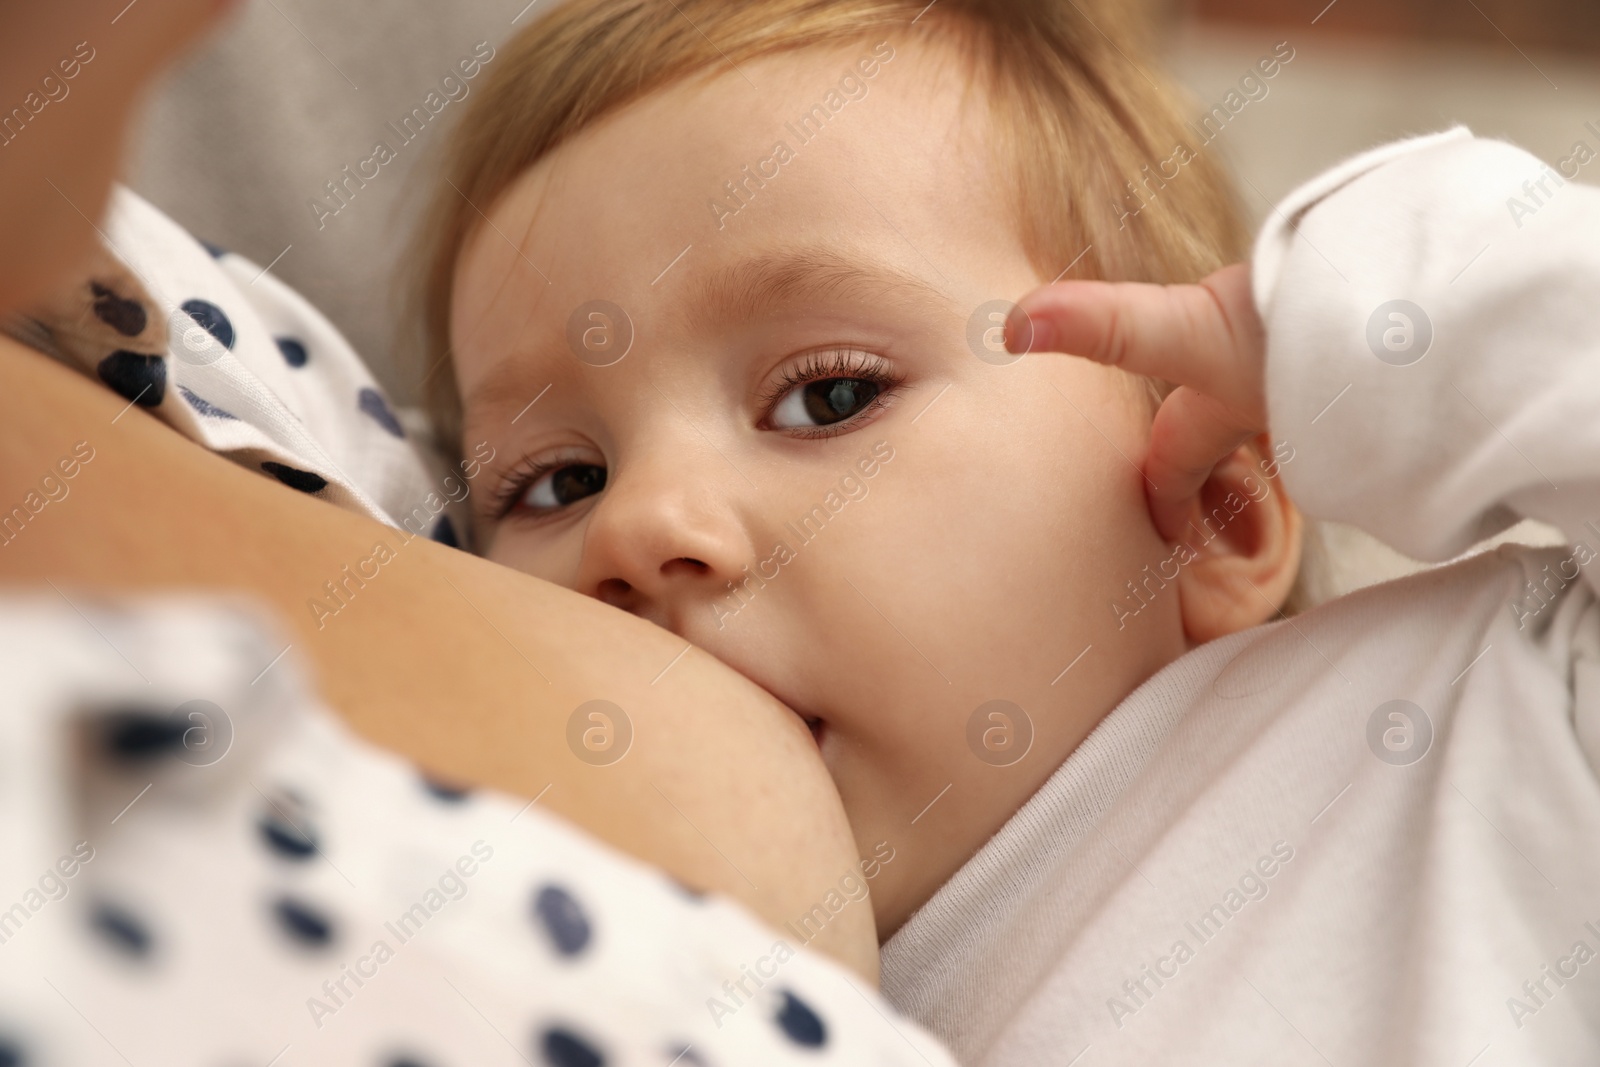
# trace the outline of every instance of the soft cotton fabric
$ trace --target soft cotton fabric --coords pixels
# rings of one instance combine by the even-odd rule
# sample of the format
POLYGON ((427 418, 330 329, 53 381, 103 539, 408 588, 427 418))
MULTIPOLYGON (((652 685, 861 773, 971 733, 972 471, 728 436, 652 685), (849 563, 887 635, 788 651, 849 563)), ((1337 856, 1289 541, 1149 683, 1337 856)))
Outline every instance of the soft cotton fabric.
POLYGON ((1121 702, 1024 807, 884 946, 884 990, 891 1001, 945 1039, 964 1065, 1133 1064, 1591 1065, 1600 1062, 1600 625, 1595 583, 1600 517, 1600 191, 1566 181, 1522 151, 1457 130, 1380 149, 1316 179, 1278 207, 1255 248, 1255 296, 1268 328, 1267 392, 1273 436, 1293 449, 1281 472, 1287 491, 1309 515, 1356 524, 1418 559, 1444 560, 1525 516, 1560 527, 1569 549, 1502 547, 1202 646, 1169 665, 1121 702))

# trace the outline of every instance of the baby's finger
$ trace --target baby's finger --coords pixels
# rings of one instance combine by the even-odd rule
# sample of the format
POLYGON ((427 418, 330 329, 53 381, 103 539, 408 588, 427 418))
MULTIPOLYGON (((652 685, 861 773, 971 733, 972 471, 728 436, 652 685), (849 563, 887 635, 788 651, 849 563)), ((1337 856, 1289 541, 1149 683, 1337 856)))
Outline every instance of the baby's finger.
POLYGON ((1248 265, 1238 264, 1214 273, 1195 286, 1075 281, 1043 286, 1024 297, 1006 324, 1007 345, 1014 350, 1063 352, 1081 356, 1135 373, 1193 387, 1238 408, 1248 416, 1264 422, 1263 372, 1264 340, 1250 290, 1248 265))
POLYGON ((1217 466, 1260 430, 1239 417, 1236 410, 1190 387, 1180 387, 1165 399, 1152 424, 1150 448, 1144 467, 1150 513, 1159 533, 1170 541, 1182 540, 1201 488, 1217 466))

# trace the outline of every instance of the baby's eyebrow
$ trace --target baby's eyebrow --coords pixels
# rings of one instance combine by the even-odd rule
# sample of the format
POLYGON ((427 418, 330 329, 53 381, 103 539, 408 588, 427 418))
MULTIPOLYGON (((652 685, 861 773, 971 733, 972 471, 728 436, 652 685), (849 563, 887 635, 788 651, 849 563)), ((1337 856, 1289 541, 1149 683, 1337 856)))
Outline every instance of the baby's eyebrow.
POLYGON ((470 429, 476 423, 500 420, 501 415, 513 422, 551 383, 548 375, 541 374, 537 361, 520 355, 498 361, 463 399, 463 415, 470 429))
MULTIPOLYGON (((848 295, 856 304, 880 303, 920 313, 949 306, 950 297, 918 276, 886 263, 853 259, 830 249, 792 249, 755 255, 712 271, 693 284, 684 306, 688 330, 697 331, 754 319, 775 309, 848 295)), ((538 359, 521 350, 516 356, 500 360, 465 397, 463 407, 469 423, 518 411, 549 379, 548 370, 540 371, 538 359)))
POLYGON ((711 272, 692 288, 686 307, 690 328, 755 318, 775 308, 809 300, 821 301, 846 294, 858 302, 882 301, 911 309, 927 309, 931 301, 940 305, 950 302, 945 294, 916 275, 884 263, 855 260, 830 249, 800 249, 757 255, 711 272))

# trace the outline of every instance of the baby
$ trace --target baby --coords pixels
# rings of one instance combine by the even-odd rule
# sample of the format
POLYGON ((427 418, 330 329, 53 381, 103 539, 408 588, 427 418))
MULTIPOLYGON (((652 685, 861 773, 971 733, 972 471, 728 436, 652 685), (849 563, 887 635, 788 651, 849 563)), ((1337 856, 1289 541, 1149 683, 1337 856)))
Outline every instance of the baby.
MULTIPOLYGON (((793 950, 859 929, 870 884, 889 999, 946 1037, 966 1063, 1596 1063, 1600 921, 1595 484, 1600 197, 1561 174, 1462 129, 1377 150, 1318 178, 1278 207, 1245 269, 1243 241, 1209 157, 1156 81, 1120 14, 1072 4, 570 2, 505 49, 458 137, 422 261, 437 413, 462 446, 480 552, 659 623, 687 639, 654 679, 725 659, 809 723, 819 759, 787 716, 785 781, 724 797, 772 852, 798 851, 795 824, 823 838, 834 795, 785 791, 828 765, 855 826, 859 857, 779 933, 705 925, 653 874, 646 894, 619 869, 526 841, 499 854, 617 894, 594 940, 609 956, 570 958, 574 905, 541 893, 535 909, 473 891, 460 959, 522 970, 531 913, 556 939, 545 964, 589 1020, 583 1034, 531 1018, 527 982, 499 983, 504 1015, 552 1063, 611 1063, 629 1035, 691 1029, 713 1063, 938 1057, 853 983, 793 950), (1525 515, 1560 527, 1566 548, 1504 547, 1306 611, 1300 520, 1286 489, 1313 514, 1355 523, 1419 558, 1444 562, 1525 515), (610 1006, 631 997, 654 1013, 613 1029, 610 1006), (750 815, 789 797, 794 826, 750 815)), ((198 443, 301 492, 392 523, 428 485, 400 422, 333 328, 255 263, 202 245, 137 197, 118 193, 104 237, 116 264, 12 328, 120 395, 89 405, 121 434, 73 489, 74 531, 53 519, 65 490, 23 463, 8 553, 105 539, 108 488, 229 489, 149 437, 141 406, 198 443)), ((693 731, 681 713, 666 739, 647 716, 625 764, 572 763, 535 696, 505 762, 573 770, 603 804, 634 815, 623 785, 693 731)), ((114 984, 113 999, 168 1045, 136 986, 91 952, 148 948, 150 926, 80 889, 103 918, 95 944, 74 927, 43 951, 114 984)), ((371 833, 416 833, 404 803, 474 809, 530 834, 544 816, 491 807, 393 768, 408 801, 347 809, 384 814, 371 833)), ((775 867, 654 787, 672 824, 754 891, 775 867)), ((83 414, 38 363, 12 353, 23 448, 50 412, 70 427, 83 414)), ((405 625, 424 613, 397 588, 421 545, 378 587, 345 567, 333 634, 394 604, 405 625)), ((337 914, 390 913, 347 881, 314 908, 277 909, 284 937, 327 943, 337 914)), ((131 870, 189 885, 186 868, 107 848, 88 877, 122 898, 131 870)), ((739 752, 765 768, 750 731, 680 772, 704 786, 739 752)), ((76 204, 13 168, 50 209, 9 212, 20 234, 76 204)), ((139 5, 120 26, 166 43, 152 12, 198 27, 178 6, 139 5)), ((1265 54, 1227 109, 1244 106, 1294 53, 1265 54)), ((156 944, 185 922, 150 889, 156 944)), ((582 654, 571 612, 539 621, 582 654)), ((446 1010, 437 1038, 478 1061, 446 1010)), ((442 722, 459 735, 473 729, 464 697, 442 722)), ((73 172, 109 184, 109 162, 95 156, 73 172)), ((72 107, 58 116, 115 121, 116 109, 72 107)), ((425 1013, 368 994, 410 1027, 425 1013)), ((317 777, 373 797, 323 760, 317 777)), ((266 847, 308 856, 279 826, 266 847)), ((143 566, 150 551, 120 553, 116 572, 143 566)), ((465 1019, 493 1055, 506 1040, 465 1019)), ((352 1049, 391 1035, 348 1028, 352 1049)), ((144 826, 157 794, 117 827, 144 826)), ((221 839, 253 833, 229 815, 221 839)))
POLYGON ((489 558, 609 602, 671 629, 755 680, 807 720, 844 799, 863 856, 883 844, 897 856, 871 884, 881 936, 892 934, 1042 783, 1121 698, 1192 645, 1272 617, 1296 581, 1300 520, 1260 473, 1271 452, 1252 446, 1216 481, 1215 495, 1268 496, 1240 513, 1172 588, 1141 609, 1129 586, 1171 551, 1151 524, 1139 469, 1157 399, 1144 379, 1080 361, 1013 357, 1002 341, 1009 300, 1060 275, 1188 281, 1243 256, 1244 243, 1218 172, 1201 156, 1140 214, 1123 178, 1184 131, 1177 106, 1067 5, 981 4, 922 5, 787 2, 703 7, 714 42, 696 32, 694 11, 608 3, 564 6, 508 45, 463 119, 425 253, 436 350, 434 413, 451 438, 488 445, 497 458, 479 479, 474 546, 489 558))
POLYGON ((1562 188, 1530 223, 1502 206, 1539 166, 1527 155, 1456 132, 1363 157, 1303 189, 1276 214, 1247 273, 1241 234, 1220 176, 1115 12, 1054 3, 761 0, 740 5, 573 0, 506 44, 455 138, 420 260, 435 416, 456 441, 491 445, 472 538, 481 554, 655 621, 751 677, 808 722, 852 821, 884 946, 884 991, 970 1063, 1270 1062, 1397 1063, 1593 1062, 1600 1049, 1600 787, 1600 713, 1593 690, 1600 621, 1572 553, 1506 548, 1287 618, 1303 599, 1302 520, 1283 483, 1316 515, 1360 524, 1420 558, 1444 561, 1524 515, 1557 523, 1575 543, 1592 537, 1596 331, 1574 289, 1600 281, 1600 261, 1579 235, 1600 229, 1600 196, 1562 188), (1061 279, 1186 283, 1211 274, 1202 288, 1123 288, 1061 279))

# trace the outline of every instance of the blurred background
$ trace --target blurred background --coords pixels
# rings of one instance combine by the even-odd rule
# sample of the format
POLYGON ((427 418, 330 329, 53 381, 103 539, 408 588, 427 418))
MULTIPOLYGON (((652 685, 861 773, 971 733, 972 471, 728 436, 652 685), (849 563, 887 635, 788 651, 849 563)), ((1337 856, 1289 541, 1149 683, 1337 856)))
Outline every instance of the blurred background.
MULTIPOLYGON (((1173 69, 1199 100, 1208 104, 1220 99, 1258 57, 1287 41, 1297 56, 1271 83, 1271 95, 1248 106, 1218 139, 1237 173, 1273 201, 1325 166, 1377 142, 1465 122, 1478 134, 1511 140, 1553 164, 1569 155, 1579 139, 1600 151, 1600 5, 1591 0, 1334 0, 1173 0, 1162 9, 1169 28, 1168 53, 1173 69)), ((1247 184, 1244 201, 1261 220, 1268 208, 1247 184)))
MULTIPOLYGON (((375 178, 360 184, 345 177, 382 140, 399 143, 388 125, 411 113, 481 41, 493 46, 558 0, 254 0, 221 37, 181 67, 156 98, 136 143, 131 185, 199 236, 267 265, 310 298, 349 336, 393 398, 414 403, 416 370, 400 357, 393 275, 421 195, 418 164, 426 161, 459 104, 448 104, 375 178)), ((1588 0, 1106 0, 1153 3, 1166 62, 1193 96, 1197 121, 1282 43, 1295 55, 1210 145, 1238 175, 1242 200, 1257 223, 1295 186, 1341 158, 1387 140, 1464 123, 1480 135, 1509 139, 1554 165, 1580 141, 1600 151, 1600 6, 1588 0)), ((1329 528, 1332 592, 1411 570, 1415 565, 1347 530, 1329 528)), ((1522 528, 1517 539, 1544 540, 1542 531, 1522 528)), ((1598 164, 1580 179, 1600 182, 1598 164)))

